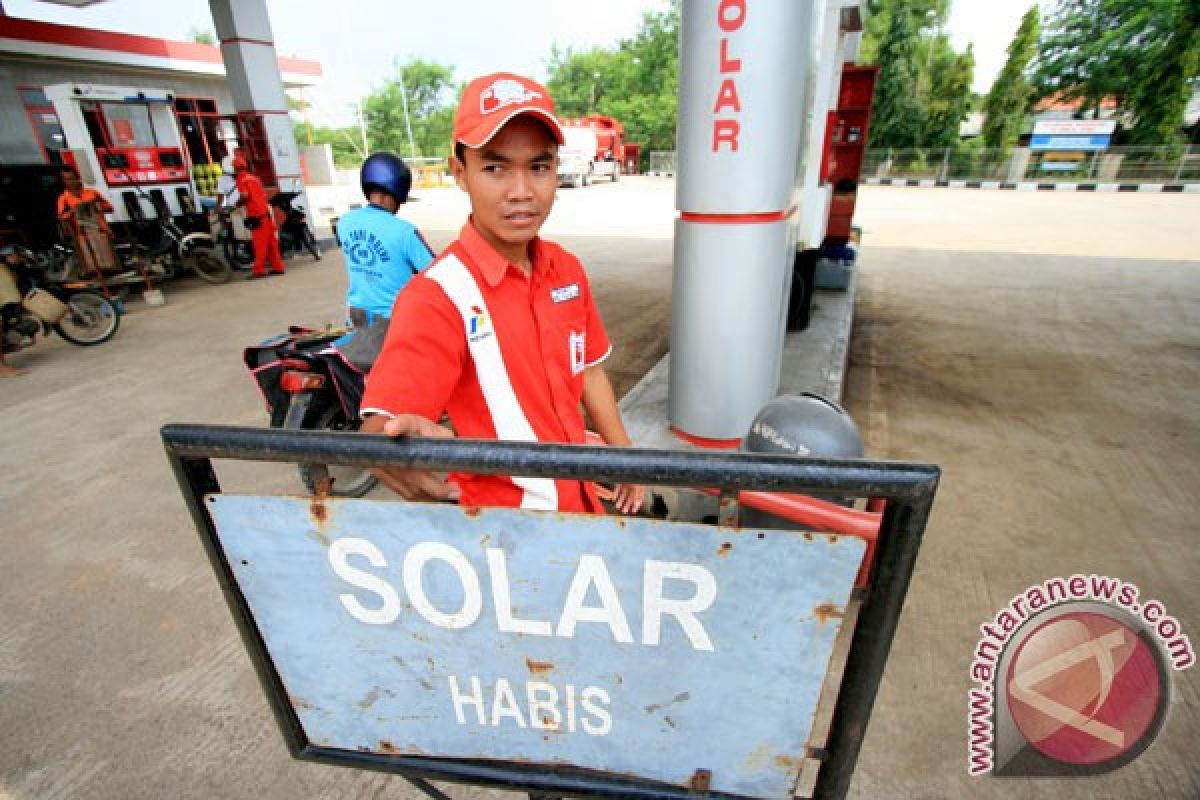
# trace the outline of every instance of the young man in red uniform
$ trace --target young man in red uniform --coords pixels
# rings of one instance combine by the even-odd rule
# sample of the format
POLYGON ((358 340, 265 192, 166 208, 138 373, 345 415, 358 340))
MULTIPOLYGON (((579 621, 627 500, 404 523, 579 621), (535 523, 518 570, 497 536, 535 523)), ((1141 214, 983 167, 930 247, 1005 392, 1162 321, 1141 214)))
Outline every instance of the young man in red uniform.
MULTIPOLYGON (((580 404, 586 409, 597 433, 610 445, 629 446, 613 391, 601 363, 612 350, 581 263, 573 255, 537 235, 553 204, 557 185, 557 148, 565 141, 548 92, 539 84, 514 74, 499 73, 475 79, 465 89, 454 122, 455 153, 450 162, 457 185, 470 196, 472 213, 456 240, 397 296, 384 348, 369 376, 362 404, 363 432, 442 437, 455 435, 435 422, 445 410, 460 437, 583 444, 586 432, 580 404)), ((451 475, 448 480, 417 470, 378 470, 381 480, 405 499, 457 499, 465 505, 594 512, 602 510, 591 483, 526 477, 451 475)), ((641 486, 618 485, 613 503, 626 514, 639 510, 645 492, 641 486)))
POLYGON ((261 180, 250 172, 247 161, 242 156, 235 156, 233 164, 236 178, 236 187, 240 196, 238 203, 246 208, 246 227, 251 228, 255 260, 252 271, 246 278, 252 280, 266 276, 266 261, 270 262, 271 274, 284 274, 285 270, 282 261, 276 229, 261 180))

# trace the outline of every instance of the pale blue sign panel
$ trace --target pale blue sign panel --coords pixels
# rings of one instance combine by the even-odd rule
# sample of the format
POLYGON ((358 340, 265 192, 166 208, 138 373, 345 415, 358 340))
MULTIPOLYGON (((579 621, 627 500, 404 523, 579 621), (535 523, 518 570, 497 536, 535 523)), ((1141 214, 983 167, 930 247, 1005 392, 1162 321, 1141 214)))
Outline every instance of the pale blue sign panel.
POLYGON ((698 769, 711 771, 711 790, 765 798, 791 798, 830 656, 865 548, 862 540, 823 534, 728 528, 642 519, 360 500, 330 500, 314 511, 310 498, 217 495, 207 498, 221 545, 308 739, 316 745, 347 750, 563 764, 685 786, 698 769))
POLYGON ((1071 135, 1033 134, 1030 141, 1030 150, 1105 150, 1109 144, 1111 136, 1107 134, 1071 135))

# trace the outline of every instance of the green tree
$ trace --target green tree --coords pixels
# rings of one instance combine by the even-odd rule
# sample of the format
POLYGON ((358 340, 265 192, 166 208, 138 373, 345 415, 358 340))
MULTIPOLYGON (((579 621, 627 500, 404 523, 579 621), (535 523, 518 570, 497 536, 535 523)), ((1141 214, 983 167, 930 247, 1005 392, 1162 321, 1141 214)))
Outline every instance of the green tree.
POLYGON ((910 19, 918 22, 920 27, 939 28, 947 22, 950 8, 950 0, 867 0, 867 15, 864 25, 864 33, 860 48, 858 60, 862 64, 880 63, 879 54, 882 43, 888 31, 893 13, 899 8, 910 15, 910 19))
POLYGON ((413 155, 408 136, 409 124, 412 130, 412 144, 420 157, 446 157, 450 150, 454 103, 459 89, 454 82, 452 67, 417 59, 396 68, 396 76, 370 95, 364 103, 370 149, 374 151, 387 149, 407 157, 413 155))
POLYGON ((1008 48, 1008 57, 1004 66, 988 93, 983 109, 986 115, 982 133, 985 145, 992 148, 1007 148, 1015 144, 1026 112, 1035 92, 1026 74, 1030 63, 1037 53, 1040 17, 1035 5, 1026 12, 1008 48))
POLYGON ((611 49, 597 48, 582 52, 552 48, 547 86, 554 97, 560 114, 565 117, 597 113, 617 118, 625 128, 627 141, 642 144, 643 152, 674 149, 677 111, 678 69, 678 43, 680 19, 680 3, 675 0, 666 11, 645 13, 636 33, 611 49))
POLYGON ((1200 2, 1176 2, 1174 10, 1164 9, 1157 19, 1169 22, 1165 28, 1149 33, 1156 27, 1154 18, 1145 21, 1147 50, 1138 70, 1135 84, 1129 95, 1129 105, 1136 121, 1129 133, 1129 143, 1136 145, 1157 145, 1179 140, 1183 118, 1191 93, 1192 84, 1200 72, 1200 2))
POLYGON ((1162 144, 1177 140, 1192 84, 1200 69, 1200 8, 1195 0, 1060 0, 1048 21, 1038 52, 1038 65, 1034 80, 1038 96, 1080 101, 1080 115, 1098 116, 1105 101, 1115 104, 1114 117, 1130 124, 1128 139, 1137 144, 1162 144))
POLYGON ((596 48, 582 52, 575 52, 570 48, 561 52, 555 44, 551 52, 549 76, 546 87, 554 98, 559 115, 565 117, 585 116, 590 113, 597 113, 597 103, 614 91, 612 64, 616 54, 602 48, 596 48))
POLYGON ((876 87, 870 137, 870 147, 913 147, 918 144, 924 129, 923 113, 917 98, 917 73, 916 56, 918 33, 914 25, 913 15, 908 7, 898 3, 888 11, 888 25, 878 49, 879 74, 876 87))
POLYGON ((1098 113, 1105 98, 1112 98, 1122 107, 1130 85, 1129 78, 1135 71, 1140 54, 1137 49, 1130 49, 1121 19, 1134 3, 1127 0, 1059 0, 1058 5, 1047 19, 1039 48, 1034 82, 1038 97, 1054 96, 1062 100, 1081 100, 1083 108, 1098 113))
POLYGON ((314 126, 307 122, 299 122, 294 125, 296 141, 306 143, 311 140, 314 145, 330 144, 336 167, 347 169, 357 168, 363 160, 360 131, 357 127, 335 128, 320 126, 314 126))
POLYGON ((196 27, 191 27, 188 33, 188 40, 194 43, 215 46, 217 42, 215 35, 212 31, 200 29, 196 27))
POLYGON ((1081 100, 1081 113, 1089 111, 1097 117, 1105 100, 1115 103, 1115 117, 1132 121, 1129 140, 1144 144, 1157 144, 1177 139, 1192 82, 1197 76, 1200 54, 1197 30, 1199 12, 1196 0, 1061 0, 1046 25, 1039 51, 1035 82, 1038 95, 1081 100))
POLYGON ((859 63, 878 63, 880 67, 872 125, 871 145, 902 147, 948 147, 957 144, 959 126, 970 108, 975 55, 969 46, 964 53, 957 53, 941 30, 948 19, 950 0, 869 0, 865 30, 859 56, 859 63))
POLYGON ((955 146, 959 140, 959 126, 970 110, 975 62, 973 48, 969 45, 964 53, 957 53, 951 48, 947 37, 941 35, 935 40, 936 46, 930 77, 930 85, 925 108, 925 131, 921 142, 921 146, 942 148, 955 146))

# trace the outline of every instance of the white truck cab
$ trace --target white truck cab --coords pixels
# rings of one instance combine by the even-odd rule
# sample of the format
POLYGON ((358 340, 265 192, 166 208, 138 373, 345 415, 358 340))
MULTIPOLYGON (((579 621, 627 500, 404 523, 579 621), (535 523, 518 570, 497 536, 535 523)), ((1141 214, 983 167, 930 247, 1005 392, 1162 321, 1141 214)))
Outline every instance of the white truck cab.
POLYGON ((570 185, 579 188, 590 184, 593 179, 595 167, 594 161, 598 147, 598 141, 595 133, 589 128, 581 127, 563 126, 565 144, 559 148, 559 156, 558 177, 560 186, 570 185))

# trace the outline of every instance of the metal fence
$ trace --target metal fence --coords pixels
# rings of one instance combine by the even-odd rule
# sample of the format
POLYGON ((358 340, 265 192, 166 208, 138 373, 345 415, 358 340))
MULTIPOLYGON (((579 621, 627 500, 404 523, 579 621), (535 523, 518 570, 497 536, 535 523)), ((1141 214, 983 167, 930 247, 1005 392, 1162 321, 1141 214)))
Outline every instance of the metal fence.
POLYGON ((1200 182, 1200 144, 1187 147, 1115 147, 1102 151, 1032 151, 1027 148, 1000 149, 967 147, 949 148, 892 148, 867 150, 861 174, 863 179, 872 178, 1022 182, 1026 181, 1142 183, 1146 182, 1169 183, 1200 182))
POLYGON ((676 151, 651 151, 646 154, 645 171, 648 174, 665 175, 674 175, 676 167, 676 151))

